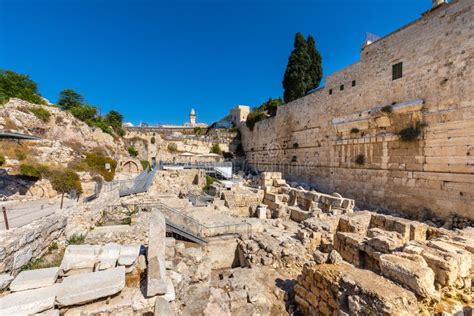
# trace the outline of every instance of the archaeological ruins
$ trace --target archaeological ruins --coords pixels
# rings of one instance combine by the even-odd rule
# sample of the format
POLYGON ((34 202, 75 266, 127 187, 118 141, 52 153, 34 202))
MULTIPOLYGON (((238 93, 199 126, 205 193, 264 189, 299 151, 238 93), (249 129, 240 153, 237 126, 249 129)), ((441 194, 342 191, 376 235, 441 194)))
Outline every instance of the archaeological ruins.
POLYGON ((474 0, 433 1, 433 6, 417 20, 381 38, 369 38, 361 47, 359 61, 325 78, 325 86, 301 98, 278 107, 276 115, 257 122, 252 130, 245 124, 251 108, 242 104, 229 110, 229 115, 210 125, 197 121, 195 109, 190 110, 189 121, 182 125, 124 125, 125 135, 117 138, 77 119, 70 112, 43 104, 49 120, 42 120, 33 112, 38 105, 13 97, 0 107, 0 141, 3 160, 0 164, 0 315, 340 315, 472 315, 474 267, 474 0), (52 175, 58 168, 74 169, 81 189, 61 191, 52 175))

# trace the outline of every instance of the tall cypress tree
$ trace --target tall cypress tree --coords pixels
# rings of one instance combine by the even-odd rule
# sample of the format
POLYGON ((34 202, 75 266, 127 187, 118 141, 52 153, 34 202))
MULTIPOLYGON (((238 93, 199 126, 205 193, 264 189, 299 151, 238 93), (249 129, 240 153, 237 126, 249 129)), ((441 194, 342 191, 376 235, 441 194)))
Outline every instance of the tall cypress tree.
POLYGON ((282 83, 284 90, 284 98, 285 102, 289 102, 301 97, 306 93, 309 82, 309 76, 307 72, 311 63, 311 60, 308 51, 307 44, 302 34, 299 32, 295 35, 294 48, 289 57, 287 66, 282 83))
POLYGON ((307 92, 318 87, 321 81, 323 72, 322 67, 322 59, 320 54, 316 47, 314 38, 310 34, 307 39, 307 46, 308 54, 310 58, 311 62, 307 72, 309 77, 308 84, 306 91, 307 92))

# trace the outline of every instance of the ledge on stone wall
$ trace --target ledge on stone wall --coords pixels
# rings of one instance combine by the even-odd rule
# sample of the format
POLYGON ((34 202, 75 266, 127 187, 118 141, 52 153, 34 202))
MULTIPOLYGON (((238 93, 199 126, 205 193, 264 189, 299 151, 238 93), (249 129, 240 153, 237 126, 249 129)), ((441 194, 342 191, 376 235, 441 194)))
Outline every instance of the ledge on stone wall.
MULTIPOLYGON (((348 132, 355 128, 359 130, 364 130, 369 128, 369 120, 376 114, 381 112, 382 108, 386 107, 388 105, 379 105, 367 110, 360 112, 350 114, 343 117, 337 117, 332 120, 332 124, 337 132, 348 132)), ((391 108, 392 113, 400 114, 410 112, 419 111, 423 108, 424 100, 420 99, 414 99, 389 105, 391 108)), ((387 126, 387 123, 382 120, 377 125, 387 126)))

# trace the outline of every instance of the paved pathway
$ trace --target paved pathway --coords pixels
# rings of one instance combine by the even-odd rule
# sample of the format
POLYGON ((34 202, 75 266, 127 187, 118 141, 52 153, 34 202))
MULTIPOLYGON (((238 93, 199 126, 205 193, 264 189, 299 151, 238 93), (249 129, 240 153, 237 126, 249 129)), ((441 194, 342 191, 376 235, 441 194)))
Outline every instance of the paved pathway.
MULTIPOLYGON (((53 199, 51 200, 44 199, 46 200, 39 200, 23 202, 12 201, 0 202, 0 230, 5 230, 5 226, 3 214, 1 210, 2 206, 5 206, 7 210, 7 215, 10 228, 19 227, 26 225, 35 220, 53 213, 60 209, 60 200, 53 199)), ((63 208, 69 208, 77 203, 73 200, 65 199, 63 208)))

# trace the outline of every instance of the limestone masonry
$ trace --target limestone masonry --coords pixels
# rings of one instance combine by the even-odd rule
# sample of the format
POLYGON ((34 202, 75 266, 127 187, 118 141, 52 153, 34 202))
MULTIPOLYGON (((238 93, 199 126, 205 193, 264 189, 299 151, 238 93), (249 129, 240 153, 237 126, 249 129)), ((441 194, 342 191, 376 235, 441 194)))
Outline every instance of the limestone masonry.
POLYGON ((326 86, 300 99, 279 107, 276 116, 257 123, 252 132, 244 125, 248 107, 240 106, 232 111, 232 116, 241 129, 243 146, 249 163, 261 171, 281 171, 287 179, 310 182, 326 193, 338 192, 347 197, 355 199, 359 206, 378 206, 398 210, 415 217, 421 212, 447 218, 451 213, 474 219, 474 1, 458 0, 448 4, 443 3, 426 12, 416 21, 362 48, 359 61, 327 77, 326 86), (398 134, 403 131, 412 133, 415 138, 404 142, 398 134))

